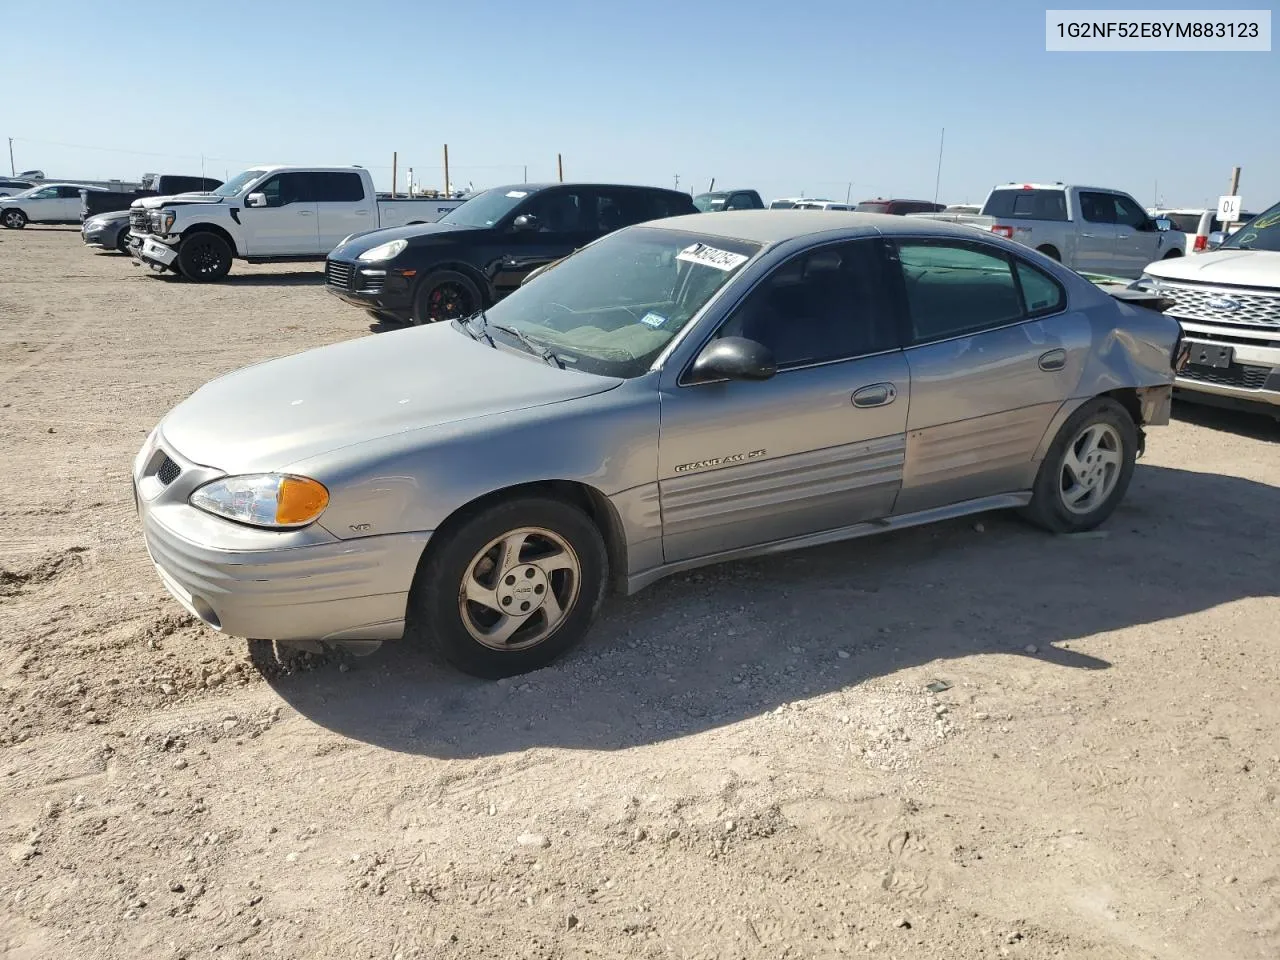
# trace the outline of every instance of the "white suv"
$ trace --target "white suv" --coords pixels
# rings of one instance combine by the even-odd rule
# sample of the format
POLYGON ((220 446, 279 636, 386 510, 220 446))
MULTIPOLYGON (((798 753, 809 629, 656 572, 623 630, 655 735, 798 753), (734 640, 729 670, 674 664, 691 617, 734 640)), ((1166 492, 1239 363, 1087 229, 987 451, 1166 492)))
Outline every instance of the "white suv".
POLYGON ((8 229, 21 229, 28 223, 68 223, 75 224, 80 222, 81 190, 90 188, 76 184, 56 183, 37 186, 11 197, 0 199, 0 225, 8 229))

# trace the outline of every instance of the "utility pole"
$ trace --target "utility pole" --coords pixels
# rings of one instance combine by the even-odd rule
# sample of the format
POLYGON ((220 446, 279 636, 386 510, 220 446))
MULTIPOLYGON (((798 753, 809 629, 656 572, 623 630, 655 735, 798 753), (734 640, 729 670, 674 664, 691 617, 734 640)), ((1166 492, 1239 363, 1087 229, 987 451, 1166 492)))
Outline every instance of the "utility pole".
POLYGON ((528 180, 527 171, 527 163, 523 168, 524 173, 523 174, 523 182, 527 184, 528 180))
POLYGON ((710 181, 709 185, 706 192, 710 192, 714 191, 715 178, 713 177, 710 181))
POLYGON ((396 196, 396 188, 398 176, 398 152, 393 151, 392 175, 391 188, 391 196, 394 200, 396 196))
POLYGON ((14 164, 13 143, 13 139, 11 136, 8 140, 11 169, 11 175, 16 177, 16 168, 14 164))
POLYGON ((444 194, 445 198, 451 197, 450 188, 449 159, 448 149, 448 145, 444 144, 444 194))
POLYGON ((564 183, 563 170, 562 155, 558 153, 557 156, 557 162, 559 182, 564 183))
POLYGON ((936 206, 938 198, 940 183, 940 178, 944 144, 945 142, 945 127, 943 127, 941 132, 937 172, 935 183, 935 189, 934 202, 936 206))
POLYGON ((851 187, 852 185, 850 181, 847 185, 846 198, 846 206, 849 204, 851 195, 851 187))

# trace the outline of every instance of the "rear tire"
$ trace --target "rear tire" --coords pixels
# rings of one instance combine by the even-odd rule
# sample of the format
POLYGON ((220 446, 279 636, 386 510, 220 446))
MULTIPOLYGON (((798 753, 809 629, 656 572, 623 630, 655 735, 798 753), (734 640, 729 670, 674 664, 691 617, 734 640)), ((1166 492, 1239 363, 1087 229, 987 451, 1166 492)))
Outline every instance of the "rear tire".
POLYGON ((1073 533, 1091 530, 1105 521, 1123 498, 1131 481, 1139 445, 1138 429, 1127 410, 1116 401, 1106 397, 1100 397, 1083 404, 1063 425, 1042 462, 1034 484, 1032 501, 1022 512, 1026 519, 1054 533, 1073 533))
POLYGON ((531 496, 505 501, 477 511, 434 543, 416 576, 409 603, 411 626, 441 658, 467 674, 490 679, 516 675, 546 666, 581 641, 590 628, 603 599, 607 577, 608 559, 604 540, 592 520, 579 508, 552 498, 531 496))
POLYGON ((474 282, 464 274, 450 270, 439 270, 429 274, 421 281, 414 299, 411 322, 418 325, 468 317, 474 314, 483 307, 480 291, 474 282))
POLYGON ((232 260, 232 251, 230 245, 218 234, 207 232, 199 232, 184 238, 181 243, 175 263, 180 273, 189 280, 196 282, 215 282, 225 277, 231 268, 232 260))
POLYGON ((0 217, 0 221, 6 229, 22 229, 27 225, 28 219, 24 212, 18 209, 9 209, 4 211, 0 217))
POLYGON ((1050 245, 1044 245, 1046 246, 1036 247, 1037 251, 1047 256, 1055 261, 1061 262, 1061 254, 1056 248, 1050 245))
POLYGON ((1183 256, 1183 252, 1174 248, 1161 259, 1166 260, 1177 258, 1183 256))

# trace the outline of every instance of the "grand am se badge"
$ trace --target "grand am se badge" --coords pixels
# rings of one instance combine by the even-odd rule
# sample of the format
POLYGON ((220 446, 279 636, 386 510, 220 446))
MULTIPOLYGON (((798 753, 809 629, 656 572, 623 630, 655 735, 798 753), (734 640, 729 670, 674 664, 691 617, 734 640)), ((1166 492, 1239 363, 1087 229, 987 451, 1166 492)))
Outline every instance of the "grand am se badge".
POLYGON ((740 453, 688 463, 678 465, 674 467, 674 473, 681 473, 755 459, 766 454, 765 448, 746 452, 740 453))

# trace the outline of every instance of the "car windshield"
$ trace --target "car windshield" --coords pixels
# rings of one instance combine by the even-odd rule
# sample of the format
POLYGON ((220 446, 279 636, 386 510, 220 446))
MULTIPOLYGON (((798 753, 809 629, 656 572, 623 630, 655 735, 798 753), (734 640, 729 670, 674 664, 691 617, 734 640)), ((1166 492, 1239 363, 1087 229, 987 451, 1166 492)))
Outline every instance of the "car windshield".
POLYGON ((485 191, 468 200, 441 218, 439 222, 470 227, 492 227, 533 192, 522 188, 509 188, 501 187, 485 191))
POLYGON ((1234 233, 1221 245, 1220 249, 1248 249, 1280 252, 1280 202, 1258 215, 1234 233))
POLYGON ((756 243, 647 227, 633 227, 609 235, 569 256, 486 310, 487 330, 495 339, 528 353, 530 342, 551 351, 566 368, 608 376, 631 378, 645 373, 662 349, 733 276, 762 248, 756 243), (519 333, 523 338, 504 332, 500 326, 519 333))
POLYGON ((703 193, 693 198, 694 205, 700 212, 707 212, 723 208, 728 198, 729 194, 724 192, 703 193))
POLYGON ((262 176, 266 171, 259 169, 251 169, 243 172, 213 191, 213 195, 224 197, 233 197, 239 194, 245 186, 262 176))

